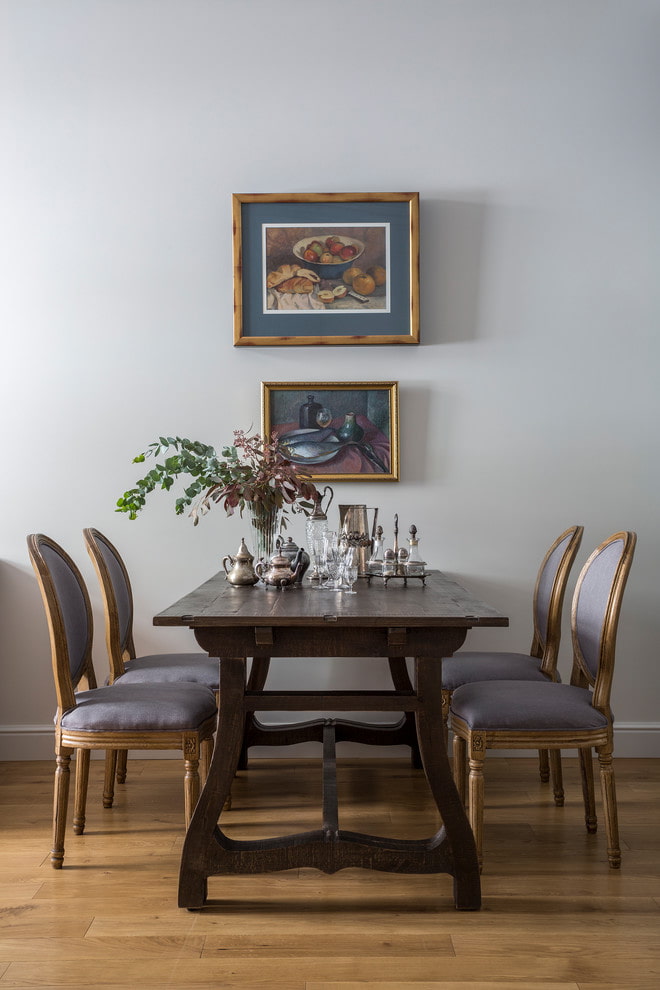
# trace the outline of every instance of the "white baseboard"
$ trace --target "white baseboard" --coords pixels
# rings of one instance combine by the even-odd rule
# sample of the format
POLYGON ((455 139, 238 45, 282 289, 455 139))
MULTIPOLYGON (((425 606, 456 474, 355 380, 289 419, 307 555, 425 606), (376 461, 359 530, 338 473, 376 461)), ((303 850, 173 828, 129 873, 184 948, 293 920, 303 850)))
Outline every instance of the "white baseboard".
MULTIPOLYGON (((54 758, 54 734, 52 725, 0 725, 0 762, 49 760, 54 758)), ((628 758, 660 758, 660 723, 618 723, 615 727, 615 757, 628 758)), ((255 747, 250 751, 252 758, 312 758, 320 755, 320 743, 304 743, 291 747, 255 747)), ((389 758, 409 755, 408 747, 375 747, 345 742, 338 745, 338 756, 349 757, 369 756, 389 758)), ((181 758, 177 751, 150 751, 133 751, 134 758, 181 758)), ((524 757, 530 755, 530 751, 513 750, 509 751, 498 750, 495 756, 524 757)), ((91 754, 93 758, 103 758, 103 752, 91 754)))

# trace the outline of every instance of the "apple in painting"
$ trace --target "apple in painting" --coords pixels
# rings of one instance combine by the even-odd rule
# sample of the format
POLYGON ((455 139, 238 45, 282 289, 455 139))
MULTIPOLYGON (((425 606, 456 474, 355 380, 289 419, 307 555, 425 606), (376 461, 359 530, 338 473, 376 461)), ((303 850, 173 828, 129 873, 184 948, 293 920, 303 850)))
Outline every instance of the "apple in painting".
POLYGON ((352 285, 354 279, 356 275, 363 274, 361 269, 358 267, 349 267, 343 274, 343 281, 348 285, 352 285))
POLYGON ((372 276, 365 273, 360 273, 355 275, 352 284, 353 288, 359 293, 363 295, 370 295, 374 291, 376 284, 372 276))
POLYGON ((318 257, 315 251, 308 247, 303 254, 303 258, 308 261, 317 261, 318 257))
POLYGON ((345 245, 341 250, 340 254, 343 260, 349 260, 354 257, 357 253, 357 249, 352 245, 345 245))

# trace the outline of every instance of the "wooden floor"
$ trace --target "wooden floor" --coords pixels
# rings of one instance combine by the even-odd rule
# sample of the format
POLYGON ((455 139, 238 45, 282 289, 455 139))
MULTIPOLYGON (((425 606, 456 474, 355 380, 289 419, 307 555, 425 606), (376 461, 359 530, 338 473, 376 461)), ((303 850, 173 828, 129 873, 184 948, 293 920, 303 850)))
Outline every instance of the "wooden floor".
MULTIPOLYGON (((104 811, 101 805, 102 763, 92 762, 86 834, 78 838, 68 829, 64 869, 57 873, 49 865, 52 767, 49 763, 0 763, 0 987, 64 988, 71 990, 208 987, 249 990, 453 990, 569 990, 656 990, 660 985, 660 760, 616 760, 623 861, 621 872, 608 870, 603 831, 591 837, 584 830, 577 762, 565 759, 566 807, 554 808, 548 786, 540 784, 533 759, 488 759, 483 909, 472 914, 454 911, 451 877, 391 876, 350 869, 329 877, 311 869, 264 876, 209 880, 210 906, 198 913, 176 907, 178 865, 183 835, 182 771, 178 760, 130 760, 127 784, 119 787, 114 809, 104 811)), ((340 824, 346 828, 410 837, 431 835, 437 827, 422 774, 401 760, 340 761, 340 824)), ((319 827, 320 772, 315 760, 300 762, 257 761, 235 781, 233 809, 226 814, 226 830, 239 838, 319 827)))

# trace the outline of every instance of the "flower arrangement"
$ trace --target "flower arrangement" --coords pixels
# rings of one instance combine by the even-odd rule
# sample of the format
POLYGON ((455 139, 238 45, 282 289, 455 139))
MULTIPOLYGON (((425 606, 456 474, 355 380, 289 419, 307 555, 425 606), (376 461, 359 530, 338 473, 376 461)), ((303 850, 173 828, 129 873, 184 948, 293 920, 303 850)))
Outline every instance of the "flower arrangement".
POLYGON ((316 489, 312 482, 283 456, 275 439, 265 440, 258 434, 248 434, 241 430, 235 430, 233 445, 224 447, 219 458, 214 448, 200 442, 176 437, 161 437, 133 459, 133 463, 144 463, 149 457, 157 458, 164 452, 171 453, 118 499, 116 511, 128 513, 130 519, 135 519, 146 503, 146 496, 158 488, 169 491, 180 475, 188 475, 192 480, 175 502, 175 513, 182 514, 188 506, 195 526, 214 504, 221 501, 227 514, 231 516, 238 507, 241 516, 246 506, 251 511, 253 524, 258 531, 260 518, 264 527, 270 527, 274 516, 281 517, 281 527, 286 529, 286 516, 288 507, 293 512, 307 512, 312 509, 316 489))

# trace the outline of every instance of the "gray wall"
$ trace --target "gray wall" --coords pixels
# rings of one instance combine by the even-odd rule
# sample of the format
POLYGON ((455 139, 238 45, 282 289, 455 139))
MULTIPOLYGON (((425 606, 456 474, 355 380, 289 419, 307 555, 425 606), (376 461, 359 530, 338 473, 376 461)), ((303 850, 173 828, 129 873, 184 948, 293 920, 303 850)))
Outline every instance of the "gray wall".
MULTIPOLYGON (((260 425, 260 381, 399 381, 401 397, 401 482, 336 485, 336 502, 378 504, 383 525, 416 523, 424 556, 511 616, 511 628, 472 634, 470 645, 526 650, 531 640, 530 601, 537 566, 550 540, 573 522, 586 525, 580 566, 593 546, 619 528, 637 529, 640 542, 622 613, 614 703, 619 753, 660 756, 658 705, 658 378, 660 157, 658 143, 660 5, 654 0, 382 0, 378 3, 233 0, 0 0, 0 125, 2 132, 2 369, 3 474, 0 549, 1 651, 0 758, 50 756, 54 704, 46 624, 24 545, 27 532, 45 531, 71 550, 89 581, 98 623, 97 671, 105 667, 99 596, 80 532, 95 524, 120 546, 134 581, 140 651, 193 647, 188 632, 152 628, 151 616, 218 569, 223 554, 235 551, 249 524, 215 510, 197 527, 173 514, 173 499, 161 496, 136 523, 113 512, 115 500, 138 477, 130 458, 164 431, 222 446, 234 429, 260 425), (238 348, 232 347, 231 193, 412 190, 421 193, 421 343, 420 347, 238 348)), ((371 686, 385 677, 380 664, 328 661, 309 668, 301 660, 279 663, 275 683, 371 686)), ((560 669, 568 671, 569 643, 565 634, 560 669)))

